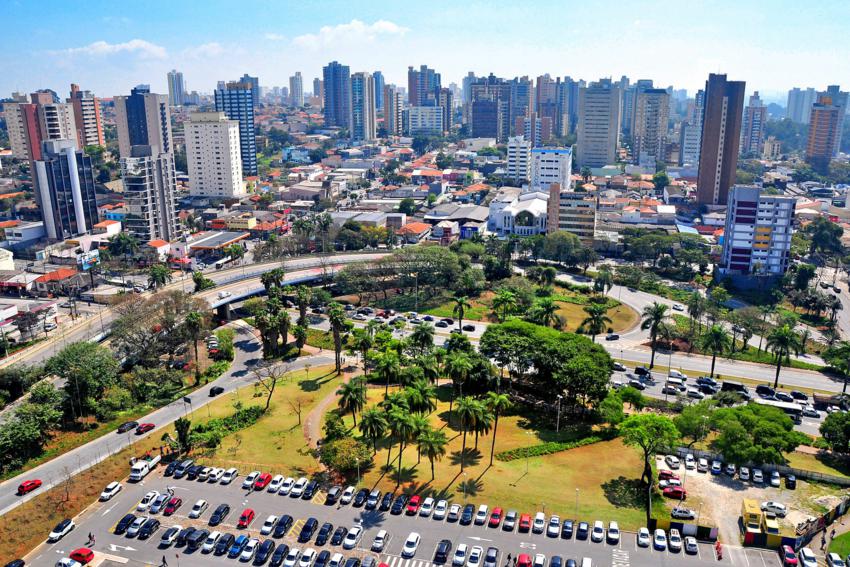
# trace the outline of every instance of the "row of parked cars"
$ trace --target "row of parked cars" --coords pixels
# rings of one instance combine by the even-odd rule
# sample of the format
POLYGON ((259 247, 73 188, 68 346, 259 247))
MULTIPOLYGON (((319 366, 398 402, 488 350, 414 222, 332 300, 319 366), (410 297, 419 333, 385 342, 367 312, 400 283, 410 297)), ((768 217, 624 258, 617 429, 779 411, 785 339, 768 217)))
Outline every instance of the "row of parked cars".
MULTIPOLYGON (((418 325, 426 323, 431 323, 437 328, 448 328, 456 324, 455 320, 451 318, 443 318, 437 319, 430 315, 421 315, 416 312, 410 312, 406 314, 399 314, 392 310, 378 310, 368 307, 361 307, 349 316, 353 319, 359 321, 367 321, 370 317, 379 322, 383 323, 394 324, 400 322, 404 322, 414 325, 418 325)), ((470 322, 462 326, 462 330, 466 332, 471 332, 475 331, 476 326, 470 322)))
MULTIPOLYGON (((736 467, 736 465, 731 463, 724 464, 718 460, 712 460, 710 464, 707 458, 696 459, 690 453, 684 456, 684 465, 685 469, 701 472, 710 472, 714 475, 724 474, 734 478, 737 474, 738 480, 751 482, 755 485, 764 485, 766 476, 760 468, 751 468, 747 466, 736 467)), ((679 470, 682 465, 682 460, 673 455, 666 455, 664 461, 671 470, 679 470)), ((781 486, 783 476, 777 471, 770 471, 768 482, 772 487, 777 488, 781 486)), ((796 488, 796 476, 790 474, 785 476, 785 487, 792 490, 796 488)))

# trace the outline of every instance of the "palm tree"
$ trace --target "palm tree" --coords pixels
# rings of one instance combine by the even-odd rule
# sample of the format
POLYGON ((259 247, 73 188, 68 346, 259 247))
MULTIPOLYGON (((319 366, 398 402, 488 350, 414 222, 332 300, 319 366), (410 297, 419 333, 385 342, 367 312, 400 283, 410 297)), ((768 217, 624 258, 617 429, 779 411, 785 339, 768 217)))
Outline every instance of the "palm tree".
POLYGON ((850 342, 846 341, 841 341, 836 345, 829 348, 822 356, 831 366, 840 370, 844 376, 842 394, 846 394, 848 379, 850 376, 850 342))
POLYGON ((157 289, 164 286, 172 280, 171 270, 164 264, 155 264, 150 267, 148 273, 148 282, 149 286, 157 289))
POLYGON ((593 343, 595 338, 598 334, 603 333, 612 322, 611 318, 607 316, 607 305, 595 303, 584 307, 584 311, 589 315, 582 321, 581 325, 587 333, 591 334, 593 343))
POLYGON ((503 322, 507 319, 507 316, 515 311, 517 306, 517 301, 516 294, 511 290, 503 288, 497 292, 492 301, 492 306, 494 314, 503 322), (501 318, 499 315, 501 311, 501 318))
POLYGON ((194 348, 195 384, 200 384, 200 366, 198 342, 200 337, 201 332, 204 326, 204 318, 203 314, 197 311, 190 311, 185 318, 185 327, 193 343, 194 348))
POLYGON ((642 314, 643 319, 641 325, 641 330, 649 330, 651 345, 651 356, 650 369, 654 368, 654 359, 656 352, 658 335, 660 327, 666 320, 668 316, 668 305, 655 302, 648 306, 644 307, 642 314))
POLYGON ((361 378, 355 377, 340 386, 336 393, 339 396, 338 403, 339 408, 345 413, 351 413, 354 425, 357 426, 356 417, 356 412, 362 410, 366 403, 366 388, 365 384, 361 378))
POLYGON ((716 359, 717 355, 729 350, 731 343, 729 334, 720 324, 713 324, 699 340, 700 348, 704 351, 711 352, 712 356, 710 375, 713 379, 716 359))
POLYGON ((335 368, 338 375, 341 371, 341 356, 343 344, 343 333, 350 329, 352 325, 347 319, 344 311, 342 307, 339 303, 333 302, 329 305, 328 314, 328 319, 333 337, 335 356, 335 368))
MULTIPOLYGON (((417 440, 421 436, 432 430, 432 428, 427 418, 422 415, 411 415, 412 433, 412 440, 417 440)), ((417 443, 417 464, 421 463, 421 452, 417 443)))
POLYGON ((432 475, 432 481, 435 479, 434 462, 441 459, 446 453, 446 447, 448 442, 444 431, 430 429, 430 430, 420 435, 417 439, 417 447, 420 454, 424 454, 430 463, 432 475))
POLYGON ((425 355, 416 357, 415 364, 422 369, 424 378, 431 384, 435 383, 439 377, 440 373, 440 366, 437 357, 434 353, 429 353, 425 355))
POLYGON ((452 408, 456 390, 460 387, 460 391, 462 396, 462 386, 472 369, 472 362, 470 358, 466 353, 460 352, 453 352, 446 360, 445 366, 448 376, 452 381, 452 389, 450 399, 450 406, 449 415, 451 416, 452 412, 452 408))
POLYGON ((530 310, 530 319, 535 323, 544 326, 554 326, 559 320, 557 314, 558 307, 555 301, 549 297, 544 297, 537 300, 530 310))
POLYGON ((490 464, 492 467, 493 461, 494 451, 498 425, 500 415, 507 411, 511 408, 512 404, 509 397, 505 394, 489 391, 485 400, 485 404, 494 417, 493 434, 491 442, 491 447, 490 464))
POLYGON ((778 382, 783 359, 790 359, 791 354, 799 354, 800 350, 800 339, 796 332, 787 324, 776 328, 767 336, 767 348, 773 352, 776 359, 776 372, 774 384, 774 389, 778 388, 778 382))
POLYGON ((415 354, 420 355, 424 354, 430 350, 434 344, 434 327, 431 325, 420 324, 415 327, 409 337, 409 342, 415 354))
POLYGON ((405 394, 411 411, 422 414, 429 414, 435 410, 437 406, 436 401, 437 396, 435 387, 424 379, 420 378, 409 385, 405 390, 405 394))
POLYGON ((302 326, 306 321, 307 309, 312 298, 312 291, 307 287, 303 285, 296 286, 296 302, 299 312, 299 318, 297 323, 302 326))
POLYGON ((373 452, 377 454, 377 440, 381 439, 386 435, 388 427, 387 421, 382 411, 375 407, 366 410, 361 413, 361 421, 358 427, 365 438, 372 442, 373 446, 373 452))
POLYGON ((295 341, 296 347, 300 356, 301 350, 306 342, 308 337, 308 328, 304 325, 299 324, 294 327, 293 334, 295 341))
POLYGON ((701 331, 701 317, 705 314, 707 306, 707 301, 704 296, 697 291, 695 291, 688 297, 687 306, 688 312, 691 318, 691 330, 694 329, 695 324, 699 324, 699 328, 701 331))
POLYGON ((776 312, 777 306, 774 304, 767 304, 759 307, 759 309, 762 314, 762 322, 760 334, 758 349, 759 354, 762 349, 762 343, 764 336, 764 329, 766 328, 766 324, 767 318, 776 312))
POLYGON ((463 434, 461 458, 461 473, 465 467, 465 458, 466 438, 468 430, 473 426, 480 412, 477 402, 471 397, 465 396, 460 398, 459 397, 457 410, 463 434))
POLYGON ((400 371, 400 361, 397 353, 391 349, 387 349, 382 353, 378 354, 376 358, 375 369, 379 376, 384 379, 386 384, 385 389, 385 397, 388 393, 388 389, 391 381, 397 381, 400 371))
POLYGON ((614 284, 613 274, 607 265, 603 265, 600 269, 594 282, 594 290, 598 293, 604 294, 612 288, 614 284))
POLYGON ((365 368, 367 356, 374 343, 373 342, 373 338, 367 329, 363 328, 356 328, 352 330, 351 337, 349 341, 349 348, 351 352, 360 354, 365 368))
POLYGON ((804 328, 799 334, 800 346, 800 354, 806 354, 807 350, 807 343, 811 340, 812 336, 811 332, 808 328, 804 328))
POLYGON ((285 274, 284 268, 280 267, 281 268, 276 268, 264 273, 260 276, 261 281, 267 292, 273 287, 281 287, 285 274))
POLYGON ((458 318, 458 332, 462 331, 462 323, 465 312, 472 307, 467 296, 460 295, 456 294, 453 298, 455 304, 453 308, 453 315, 458 318))
POLYGON ((488 410, 484 403, 476 399, 477 414, 473 426, 473 430, 475 434, 475 442, 474 446, 477 451, 478 445, 479 435, 484 435, 488 434, 493 424, 493 415, 488 410))
POLYGON ((543 285, 548 287, 553 285, 555 281, 557 275, 557 271, 555 267, 551 266, 545 266, 540 271, 540 280, 543 285))
POLYGON ((394 432, 395 436, 399 443, 399 458, 397 480, 397 487, 401 482, 402 461, 403 453, 405 444, 413 438, 414 426, 412 415, 397 408, 390 412, 390 427, 394 432))
POLYGON ((282 339, 281 353, 285 354, 288 341, 289 332, 291 325, 291 317, 287 311, 281 310, 276 316, 278 331, 282 339))

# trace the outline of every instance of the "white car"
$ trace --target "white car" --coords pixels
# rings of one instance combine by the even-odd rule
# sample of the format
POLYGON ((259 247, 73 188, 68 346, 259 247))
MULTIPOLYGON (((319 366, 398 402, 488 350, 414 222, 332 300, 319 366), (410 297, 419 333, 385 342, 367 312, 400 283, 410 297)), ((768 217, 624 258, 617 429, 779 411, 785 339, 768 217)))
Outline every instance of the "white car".
POLYGON ((221 532, 217 531, 212 531, 208 536, 203 545, 201 551, 203 553, 209 553, 213 552, 218 541, 221 536, 221 532))
POLYGON ((249 489, 253 488, 254 483, 259 475, 261 474, 260 471, 253 471, 247 475, 243 481, 242 486, 243 489, 249 489))
POLYGON ((543 554, 539 553, 534 556, 532 567, 545 567, 546 563, 546 556, 543 554))
POLYGON ((278 490, 278 494, 284 495, 288 495, 292 488, 295 482, 295 479, 291 477, 287 477, 283 482, 278 490))
POLYGON ((356 491, 356 488, 353 486, 348 486, 343 492, 340 498, 340 503, 344 505, 348 504, 351 502, 356 491))
POLYGON ((680 467, 680 460, 676 456, 672 455, 666 455, 665 460, 666 464, 673 470, 678 470, 680 467))
POLYGON ((295 566, 300 555, 300 550, 296 548, 290 548, 289 552, 284 560, 283 567, 295 567, 295 566))
POLYGON ((683 306, 680 304, 673 304, 672 308, 676 311, 684 311, 684 306, 683 306))
POLYGON ((252 560, 256 552, 259 542, 259 538, 250 538, 246 544, 240 556, 240 561, 245 562, 252 560))
POLYGON ((433 511, 432 518, 435 520, 443 520, 446 516, 448 505, 446 500, 439 500, 436 504, 433 511))
POLYGON ((739 470, 739 480, 744 481, 748 481, 750 478, 750 470, 749 468, 745 466, 741 466, 739 470))
POLYGON ((480 567, 483 555, 483 548, 479 546, 473 546, 470 550, 466 565, 468 567, 480 567))
POLYGON ((160 495, 159 491, 149 491, 139 502, 136 508, 137 511, 142 512, 147 510, 160 495))
POLYGON ((685 552, 689 554, 698 554, 698 546, 696 538, 692 536, 687 536, 685 539, 685 552))
POLYGON ((780 487, 781 482, 781 478, 780 474, 776 471, 772 471, 771 473, 770 480, 770 485, 773 487, 780 487))
POLYGON ((48 542, 56 542, 72 531, 75 527, 75 523, 70 519, 65 519, 54 527, 47 538, 48 542))
POLYGON ((72 559, 68 558, 61 558, 55 565, 55 567, 82 567, 82 564, 72 559))
POLYGON ((447 519, 451 522, 458 521, 460 513, 461 508, 459 504, 453 504, 449 507, 447 519))
POLYGON ((162 493, 153 501, 148 509, 149 513, 158 513, 162 511, 171 497, 169 493, 162 493))
POLYGON ((189 518, 194 519, 199 518, 208 507, 208 502, 203 499, 199 499, 193 506, 188 516, 189 518))
POLYGON ((806 547, 799 550, 798 554, 798 558, 800 562, 802 567, 818 567, 817 558, 814 553, 810 548, 806 547))
POLYGON ((147 516, 139 516, 133 521, 126 531, 126 535, 129 537, 135 537, 138 533, 144 523, 150 518, 147 516))
POLYGON ((620 540, 620 532, 618 524, 616 521, 610 521, 609 524, 606 535, 607 542, 614 545, 618 544, 620 540))
POLYGON ((267 491, 271 493, 275 493, 279 491, 283 483, 284 479, 283 475, 275 475, 269 483, 268 488, 267 486, 267 491))
POLYGON ((222 291, 217 294, 219 299, 223 299, 231 296, 231 292, 227 291, 222 291))
POLYGON ((300 477, 295 483, 290 491, 289 495, 296 498, 301 497, 308 482, 308 479, 304 477, 300 477))
POLYGON ((328 567, 342 567, 344 561, 344 556, 340 553, 335 553, 331 558, 328 564, 328 567))
POLYGON ((671 529, 669 533, 668 544, 670 550, 676 552, 681 551, 683 542, 680 534, 677 529, 671 529))
POLYGON ((474 519, 474 525, 482 525, 487 521, 488 506, 485 504, 481 504, 478 509, 474 519))
POLYGON ((539 534, 544 532, 546 522, 545 521, 545 514, 542 512, 537 512, 533 521, 532 528, 532 532, 539 534))
POLYGON ((454 555, 453 554, 452 565, 454 567, 462 567, 465 563, 468 550, 467 544, 461 544, 456 547, 454 555))
POLYGON ((698 461, 697 468, 698 472, 706 472, 710 469, 709 468, 708 460, 704 458, 699 458, 698 461))
POLYGON ((604 525, 602 521, 598 520, 594 522, 593 527, 591 533, 591 540, 594 542, 600 542, 604 540, 605 534, 605 530, 604 525))
POLYGON ((220 482, 223 477, 225 470, 221 468, 214 468, 210 473, 208 480, 209 483, 216 483, 220 482))
POLYGON ((160 543, 161 546, 167 547, 171 545, 175 542, 178 535, 182 531, 183 527, 179 525, 175 525, 164 531, 162 535, 160 543))
POLYGON ((646 527, 641 527, 637 534, 637 545, 640 547, 648 547, 651 542, 651 535, 649 531, 646 527))
POLYGON ((552 515, 549 520, 546 530, 546 535, 549 537, 559 537, 561 529, 561 521, 559 515, 552 515))
POLYGON ((760 484, 764 482, 764 478, 763 473, 760 469, 753 469, 752 474, 752 482, 760 484))
POLYGON ((778 517, 785 517, 787 514, 787 509, 785 505, 781 503, 773 501, 766 501, 761 503, 761 510, 767 512, 773 513, 778 517))
POLYGON ((274 529, 278 521, 279 517, 275 515, 269 515, 262 526, 260 532, 261 535, 267 535, 271 533, 274 529))
POLYGON ((656 550, 666 550, 667 546, 667 538, 665 533, 663 529, 657 528, 654 533, 653 545, 656 550))
POLYGON ((220 483, 226 485, 231 483, 238 475, 238 470, 235 468, 230 468, 225 470, 221 478, 220 483))
POLYGON ((692 470, 696 468, 696 461, 693 456, 689 452, 685 457, 685 468, 689 470, 692 470))
POLYGON ((120 482, 114 481, 107 485, 101 494, 99 498, 100 501, 107 501, 109 500, 122 490, 122 486, 120 482))
POLYGON ((205 482, 207 481, 212 470, 213 470, 212 467, 203 467, 199 472, 197 478, 197 480, 201 482, 205 482))
POLYGON ((380 530, 376 535, 371 546, 371 550, 374 552, 382 552, 387 542, 388 534, 386 530, 380 530))
POLYGON ((420 541, 420 535, 416 532, 411 532, 405 541, 401 554, 403 558, 404 557, 410 558, 414 556, 418 548, 420 541))
POLYGON ((362 536, 363 530, 362 526, 352 526, 348 531, 343 541, 342 547, 349 550, 355 548, 359 541, 362 536))
POLYGON ((315 549, 311 548, 307 548, 302 554, 300 558, 298 563, 298 567, 312 567, 313 564, 316 558, 317 553, 315 549))
POLYGON ((419 516, 426 517, 430 516, 433 511, 434 507, 435 500, 431 497, 426 497, 419 509, 419 516))
POLYGON ((829 567, 845 567, 845 564, 841 558, 837 553, 829 553, 826 557, 826 565, 829 567))

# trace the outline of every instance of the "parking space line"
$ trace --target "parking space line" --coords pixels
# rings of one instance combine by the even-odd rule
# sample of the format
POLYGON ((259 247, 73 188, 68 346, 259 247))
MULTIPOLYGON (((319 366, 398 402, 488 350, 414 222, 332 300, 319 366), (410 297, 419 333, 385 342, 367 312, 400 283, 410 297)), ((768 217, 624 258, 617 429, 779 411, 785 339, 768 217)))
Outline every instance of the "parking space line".
POLYGON ((312 503, 317 504, 324 505, 326 501, 327 496, 324 490, 318 489, 314 496, 311 500, 312 503))

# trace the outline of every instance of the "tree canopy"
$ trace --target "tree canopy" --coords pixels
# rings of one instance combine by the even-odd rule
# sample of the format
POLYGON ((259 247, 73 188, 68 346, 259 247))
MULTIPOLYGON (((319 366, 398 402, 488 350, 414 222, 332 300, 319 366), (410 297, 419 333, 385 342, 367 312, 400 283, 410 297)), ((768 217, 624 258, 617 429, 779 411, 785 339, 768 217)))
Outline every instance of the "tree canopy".
POLYGON ((711 443, 711 448, 722 454, 727 461, 738 465, 750 463, 767 464, 784 464, 786 460, 784 454, 792 452, 798 445, 808 442, 807 436, 794 430, 792 420, 779 409, 753 403, 747 405, 728 408, 720 408, 713 412, 710 421, 712 429, 717 432, 717 436, 711 443))

